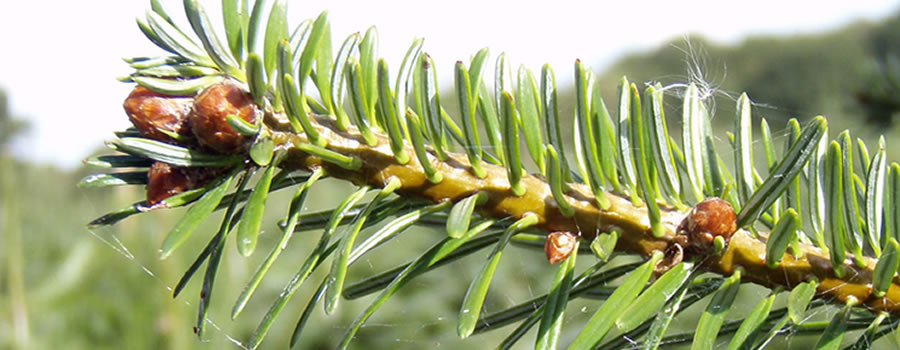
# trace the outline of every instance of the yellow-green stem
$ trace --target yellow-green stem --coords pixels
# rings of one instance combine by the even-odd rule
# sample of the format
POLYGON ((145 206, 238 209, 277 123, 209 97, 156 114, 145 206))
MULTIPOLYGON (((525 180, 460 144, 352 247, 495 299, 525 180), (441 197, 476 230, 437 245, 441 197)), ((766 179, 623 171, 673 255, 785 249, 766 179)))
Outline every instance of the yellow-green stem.
MULTIPOLYGON (((561 213, 552 195, 551 186, 542 178, 531 175, 524 176, 520 182, 527 188, 523 196, 515 196, 510 189, 505 168, 489 164, 482 164, 487 175, 482 178, 473 175, 466 157, 460 154, 449 154, 446 161, 433 164, 444 180, 436 184, 428 181, 423 168, 415 157, 403 165, 396 162, 386 135, 377 132, 378 144, 374 147, 367 146, 359 132, 353 127, 339 132, 333 120, 318 115, 310 119, 330 150, 362 159, 360 170, 350 171, 298 150, 293 145, 307 141, 304 135, 291 132, 287 119, 271 114, 266 121, 279 147, 288 151, 288 157, 281 163, 281 167, 310 170, 322 166, 333 176, 356 183, 382 187, 394 176, 403 183, 396 193, 438 202, 449 200, 454 202, 478 192, 486 193, 488 201, 477 208, 481 215, 497 218, 520 217, 529 211, 537 216, 537 226, 549 232, 569 231, 589 240, 601 232, 620 231, 616 250, 649 257, 656 251, 663 251, 668 247, 685 213, 670 207, 661 207, 661 221, 665 234, 657 238, 652 234, 646 208, 634 205, 629 199, 610 192, 602 193, 611 204, 607 210, 600 210, 591 191, 582 184, 571 184, 566 196, 575 213, 569 218, 561 213)), ((739 230, 731 238, 723 252, 704 259, 699 268, 729 276, 739 267, 745 270, 744 279, 770 288, 785 287, 790 288, 811 278, 819 281, 818 294, 841 304, 854 297, 876 311, 886 311, 896 314, 900 313, 900 285, 893 283, 884 297, 876 298, 871 288, 872 274, 876 261, 862 257, 865 267, 857 267, 850 256, 843 264, 849 273, 843 279, 835 276, 827 253, 812 245, 799 244, 799 256, 785 255, 776 269, 767 268, 765 261, 765 234, 756 239, 746 230, 739 230)), ((407 152, 413 152, 411 145, 406 145, 407 152)))

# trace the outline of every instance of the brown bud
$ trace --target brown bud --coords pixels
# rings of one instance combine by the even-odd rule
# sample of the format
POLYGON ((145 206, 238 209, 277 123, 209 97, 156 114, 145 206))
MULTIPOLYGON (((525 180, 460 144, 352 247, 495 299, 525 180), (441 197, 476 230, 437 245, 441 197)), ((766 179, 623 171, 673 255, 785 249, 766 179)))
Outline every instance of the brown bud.
POLYGON ((162 131, 176 134, 189 135, 190 131, 188 123, 186 122, 192 101, 190 98, 183 97, 169 96, 151 91, 141 86, 136 86, 125 100, 123 106, 129 118, 141 136, 165 142, 172 142, 171 137, 162 131))
POLYGON ((710 197, 699 203, 691 209, 678 227, 678 233, 687 233, 691 244, 698 245, 711 245, 716 236, 721 236, 727 241, 737 229, 736 222, 736 215, 730 203, 716 197, 710 197))
POLYGON ((224 168, 195 168, 177 167, 161 162, 154 162, 148 172, 147 195, 147 203, 150 208, 165 199, 180 193, 197 188, 201 187, 218 175, 225 171, 224 168))
POLYGON ((232 129, 227 122, 226 117, 230 115, 237 116, 246 121, 252 123, 256 122, 258 111, 252 99, 251 95, 234 82, 225 81, 208 87, 196 97, 189 118, 191 129, 201 145, 208 147, 221 153, 232 154, 240 152, 246 147, 249 140, 232 129))
POLYGON ((168 164, 160 162, 154 162, 151 167, 148 173, 147 194, 147 202, 150 207, 169 197, 188 190, 190 186, 186 175, 179 169, 168 164))
POLYGON ((557 232, 553 232, 548 235, 546 239, 544 248, 547 259, 550 264, 555 264, 565 259, 570 255, 574 248, 577 240, 576 236, 568 232, 563 232, 559 231, 557 232))

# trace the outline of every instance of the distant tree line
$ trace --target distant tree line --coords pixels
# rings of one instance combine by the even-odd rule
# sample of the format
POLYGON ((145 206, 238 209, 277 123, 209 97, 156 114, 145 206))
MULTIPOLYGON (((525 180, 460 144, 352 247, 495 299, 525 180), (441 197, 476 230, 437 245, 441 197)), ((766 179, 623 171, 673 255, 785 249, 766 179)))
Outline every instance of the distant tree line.
POLYGON ((720 45, 696 36, 674 39, 651 52, 623 57, 602 74, 604 94, 614 99, 616 81, 625 74, 633 81, 659 82, 664 85, 692 81, 703 82, 720 92, 718 100, 728 99, 727 94, 746 91, 753 101, 766 106, 759 115, 770 120, 785 120, 792 117, 806 119, 818 114, 833 116, 864 116, 868 123, 878 127, 891 126, 894 114, 900 113, 900 13, 876 23, 861 21, 824 34, 808 35, 751 37, 735 45, 720 45))

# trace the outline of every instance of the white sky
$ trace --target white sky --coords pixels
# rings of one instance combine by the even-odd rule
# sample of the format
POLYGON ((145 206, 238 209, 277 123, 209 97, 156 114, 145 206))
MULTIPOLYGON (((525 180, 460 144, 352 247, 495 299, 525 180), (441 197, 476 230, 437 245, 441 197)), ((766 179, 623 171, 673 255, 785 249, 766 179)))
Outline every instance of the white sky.
MULTIPOLYGON (((646 1, 592 1, 586 2, 546 1, 531 5, 524 2, 496 3, 489 1, 456 0, 431 3, 427 1, 401 1, 389 6, 380 1, 330 1, 289 1, 290 25, 328 9, 335 49, 348 34, 376 25, 379 29, 380 53, 395 70, 413 37, 425 37, 425 48, 445 76, 450 76, 453 61, 467 58, 483 46, 491 47, 492 58, 504 51, 515 66, 522 63, 536 71, 544 63, 551 63, 561 81, 571 74, 572 61, 578 57, 598 71, 624 53, 653 48, 669 39, 694 32, 721 43, 732 43, 752 34, 801 34, 833 29, 860 19, 877 20, 893 14, 900 4, 889 0, 815 1, 760 0, 751 3, 715 0, 660 1, 659 5, 646 1)), ((129 73, 129 67, 119 58, 129 56, 150 56, 163 53, 148 42, 135 25, 134 18, 149 8, 149 1, 94 1, 89 5, 76 1, 52 0, 48 1, 3 1, 0 10, 0 87, 8 92, 13 115, 30 120, 31 130, 13 146, 18 157, 72 168, 113 136, 112 132, 129 126, 120 104, 132 86, 114 80, 129 73)), ((170 15, 185 23, 181 2, 163 0, 170 15)), ((202 1, 214 23, 219 23, 219 1, 202 1)))

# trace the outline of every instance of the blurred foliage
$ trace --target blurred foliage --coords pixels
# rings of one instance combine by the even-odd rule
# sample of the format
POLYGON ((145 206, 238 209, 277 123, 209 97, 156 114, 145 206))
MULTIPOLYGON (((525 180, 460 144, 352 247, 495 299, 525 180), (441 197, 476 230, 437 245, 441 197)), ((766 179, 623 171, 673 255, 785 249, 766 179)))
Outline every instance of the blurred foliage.
POLYGON ((8 98, 6 91, 0 89, 0 153, 3 153, 8 145, 14 137, 21 134, 26 129, 28 125, 26 121, 22 119, 13 117, 9 109, 8 98))
POLYGON ((857 97, 858 102, 864 107, 869 120, 887 126, 891 126, 895 114, 900 113, 900 17, 894 17, 886 21, 872 34, 868 49, 872 54, 872 65, 862 88, 860 88, 857 97))
MULTIPOLYGON (((674 83, 695 82, 716 97, 719 106, 733 107, 738 92, 745 91, 756 104, 754 118, 764 117, 775 125, 780 125, 789 118, 794 117, 805 120, 817 115, 827 115, 831 121, 852 120, 864 116, 871 126, 879 127, 891 125, 891 114, 900 107, 900 95, 896 85, 899 70, 895 62, 900 52, 900 18, 896 15, 877 23, 861 21, 827 33, 786 36, 760 36, 748 38, 734 45, 717 44, 696 36, 674 39, 651 52, 630 55, 622 58, 601 74, 601 87, 605 89, 605 99, 614 99, 616 82, 624 74, 634 81, 659 82, 666 86, 674 83), (872 103, 865 103, 863 96, 870 96, 872 103)), ((730 118, 723 118, 730 122, 732 110, 721 110, 730 118)))

